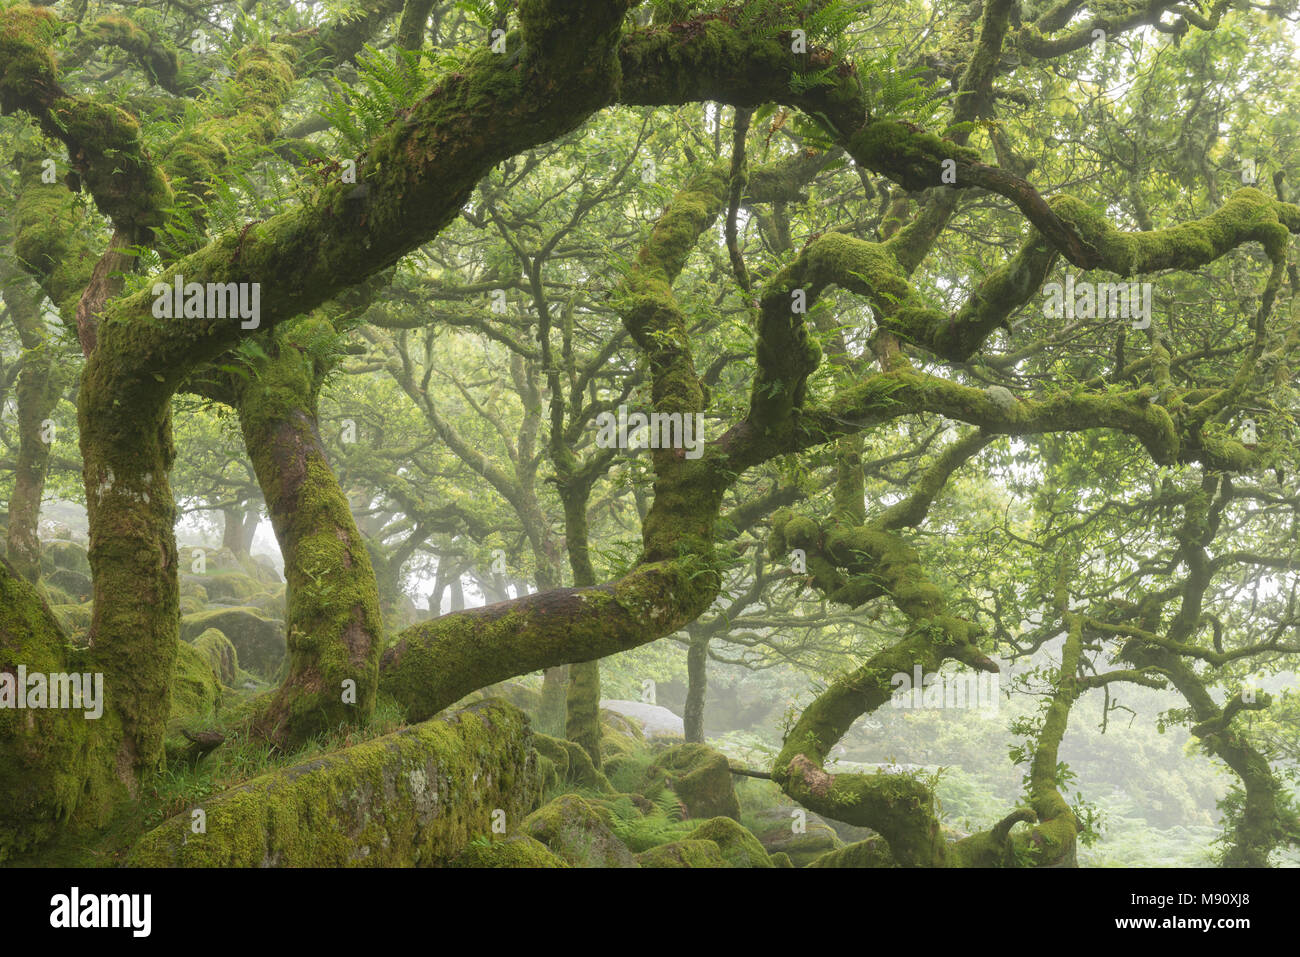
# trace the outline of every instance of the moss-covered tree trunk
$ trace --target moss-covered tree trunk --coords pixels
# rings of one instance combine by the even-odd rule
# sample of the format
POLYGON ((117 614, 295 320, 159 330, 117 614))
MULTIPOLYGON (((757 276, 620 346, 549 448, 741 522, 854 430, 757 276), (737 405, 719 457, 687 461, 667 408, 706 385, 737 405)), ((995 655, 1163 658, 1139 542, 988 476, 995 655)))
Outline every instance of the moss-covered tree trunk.
POLYGON ((28 581, 37 582, 40 576, 41 548, 38 533, 39 514, 48 470, 53 433, 51 416, 60 398, 65 377, 56 365, 50 344, 43 333, 39 291, 15 278, 5 290, 5 301, 25 351, 16 389, 17 419, 19 442, 13 489, 9 503, 6 543, 7 556, 16 571, 28 581))
MULTIPOLYGON (((599 715, 600 685, 599 659, 569 665, 566 701, 566 737, 581 746, 591 758, 598 771, 602 765, 600 744, 602 733, 599 715)), ((561 492, 565 513, 566 545, 575 586, 591 586, 596 584, 596 576, 590 560, 588 531, 586 513, 590 487, 586 484, 578 486, 571 482, 561 482, 561 492)))
POLYGON ((554 737, 566 737, 567 711, 567 693, 569 665, 560 665, 544 669, 540 704, 538 718, 538 728, 544 733, 554 737))
MULTIPOLYGON (((317 196, 266 222, 231 232, 155 277, 166 284, 178 273, 193 282, 265 282, 260 328, 264 331, 306 312, 393 262, 450 223, 480 178, 501 159, 566 132, 617 97, 619 68, 615 53, 628 3, 543 0, 523 4, 510 58, 481 52, 374 142, 359 184, 327 183, 317 196)), ((122 298, 114 282, 98 283, 87 304, 83 346, 89 354, 77 407, 89 522, 94 611, 88 635, 93 668, 104 673, 107 711, 90 735, 101 747, 92 764, 133 790, 160 761, 178 640, 179 604, 174 500, 168 477, 172 463, 171 398, 189 372, 246 337, 235 324, 184 319, 160 323, 152 318, 149 286, 122 298)), ((138 124, 126 112, 62 91, 52 48, 61 26, 49 9, 20 6, 0 13, 0 62, 5 62, 0 108, 25 111, 74 155, 82 182, 116 229, 115 254, 127 243, 147 243, 174 198, 166 180, 141 149, 138 124)), ((266 65, 281 97, 291 79, 280 64, 266 65)), ((339 663, 306 651, 311 664, 337 677, 339 663)), ((377 612, 355 618, 354 638, 377 624, 377 612)), ((359 541, 339 542, 359 562, 368 562, 359 541)), ((338 692, 305 684, 304 699, 338 692)), ((656 617, 675 620, 673 608, 656 617)), ((257 55, 242 65, 258 69, 257 55)))
POLYGON ((162 755, 162 739, 170 708, 170 687, 179 636, 179 596, 177 554, 174 535, 176 509, 168 477, 174 456, 171 428, 170 388, 149 377, 121 378, 119 370, 138 361, 129 328, 124 323, 102 331, 96 351, 88 358, 79 395, 79 434, 89 522, 89 554, 93 583, 93 613, 89 636, 97 666, 104 672, 108 709, 120 718, 121 739, 113 743, 113 766, 125 784, 134 788, 140 776, 156 768, 162 755))
POLYGON ((688 685, 683 717, 685 740, 689 743, 704 743, 704 717, 707 689, 707 667, 709 635, 706 631, 687 629, 690 636, 687 658, 688 685))
POLYGON ((1246 704, 1239 694, 1220 707, 1189 661, 1171 647, 1144 646, 1137 640, 1125 646, 1124 657, 1131 662, 1160 669, 1188 702, 1196 722, 1191 731, 1206 751, 1222 760, 1240 778, 1242 790, 1240 807, 1228 822, 1222 861, 1223 867, 1268 867, 1271 856, 1280 845, 1295 842, 1300 834, 1300 821, 1290 807, 1285 788, 1275 775, 1268 759, 1241 733, 1230 726, 1238 712, 1267 706, 1270 697, 1261 693, 1255 701, 1246 704))
POLYGON ((588 754, 597 770, 601 768, 602 763, 600 754, 601 726, 599 718, 600 685, 599 660, 570 664, 566 700, 566 737, 583 748, 588 754))
POLYGON ((21 150, 15 161, 19 178, 19 197, 13 212, 13 269, 0 269, 6 303, 25 353, 16 391, 19 445, 6 537, 8 557, 20 574, 29 581, 37 581, 40 573, 40 547, 37 531, 39 512, 49 465, 51 432, 45 427, 70 379, 65 363, 55 362, 54 347, 46 331, 40 303, 44 294, 70 317, 76 298, 90 277, 93 260, 80 227, 86 215, 71 192, 61 183, 45 183, 43 176, 45 157, 36 149, 21 150), (23 271, 35 281, 35 287, 21 277, 23 271))
POLYGON ((316 405, 323 370, 310 358, 313 338, 332 334, 332 326, 323 319, 308 319, 273 339, 269 359, 239 391, 237 406, 243 434, 286 565, 289 673, 259 725, 274 740, 285 745, 296 744, 325 729, 364 722, 373 710, 383 629, 376 584, 368 551, 352 517, 349 504, 328 463, 318 429, 316 405))

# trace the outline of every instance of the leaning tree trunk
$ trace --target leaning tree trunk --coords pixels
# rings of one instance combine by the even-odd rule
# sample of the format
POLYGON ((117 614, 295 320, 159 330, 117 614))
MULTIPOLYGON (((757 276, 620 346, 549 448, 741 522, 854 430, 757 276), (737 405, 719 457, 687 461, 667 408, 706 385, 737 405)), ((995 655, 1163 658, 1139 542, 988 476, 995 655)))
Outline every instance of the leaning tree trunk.
POLYGON ((237 404, 245 441, 285 560, 289 673, 259 725, 262 731, 282 746, 294 746, 322 730, 365 722, 373 711, 382 643, 382 626, 375 578, 366 546, 354 522, 348 502, 327 461, 317 425, 316 406, 320 375, 302 345, 331 326, 322 319, 304 320, 272 344, 271 358, 241 390, 237 404))

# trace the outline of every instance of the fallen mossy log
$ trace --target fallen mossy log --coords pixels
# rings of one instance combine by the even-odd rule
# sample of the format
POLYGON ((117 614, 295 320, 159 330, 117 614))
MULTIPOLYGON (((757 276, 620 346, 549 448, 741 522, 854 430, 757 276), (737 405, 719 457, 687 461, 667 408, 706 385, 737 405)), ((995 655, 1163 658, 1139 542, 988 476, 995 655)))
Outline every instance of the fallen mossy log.
POLYGON ((540 786, 531 729, 524 713, 502 700, 490 700, 355 746, 277 770, 213 796, 144 835, 128 857, 128 866, 236 867, 271 866, 439 866, 456 860, 475 837, 492 833, 494 817, 508 825, 522 820, 540 801, 540 786))

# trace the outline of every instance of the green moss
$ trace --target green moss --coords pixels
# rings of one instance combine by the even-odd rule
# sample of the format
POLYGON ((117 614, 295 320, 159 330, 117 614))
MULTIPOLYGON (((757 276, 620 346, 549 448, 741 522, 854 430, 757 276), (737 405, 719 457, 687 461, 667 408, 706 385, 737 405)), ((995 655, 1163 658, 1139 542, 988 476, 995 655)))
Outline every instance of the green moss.
POLYGON ((173 680, 171 686, 171 720, 190 724, 210 722, 215 715, 221 699, 221 686, 217 672, 206 656, 193 646, 183 643, 178 646, 173 680))
POLYGON ((669 748, 657 756, 647 770, 642 790, 651 800, 663 788, 671 789, 680 798, 690 816, 696 818, 710 818, 725 816, 739 821, 741 809, 733 787, 729 762, 725 756, 703 744, 690 743, 669 748))
POLYGON ((649 868, 724 868, 730 866, 724 858, 717 844, 708 840, 688 839, 658 846, 638 854, 636 859, 640 867, 649 868))
POLYGON ((520 831, 544 843, 550 850, 572 865, 582 867, 628 867, 636 866, 632 854, 614 834, 596 809, 579 795, 565 793, 525 818, 520 831))
POLYGON ((187 616, 181 620, 180 635, 183 641, 192 642, 209 629, 216 629, 227 637, 236 650, 241 667, 255 672, 268 679, 274 676, 285 656, 285 643, 281 624, 261 615, 254 608, 224 608, 210 610, 187 616))
POLYGON ((859 163, 888 175, 909 190, 922 190, 940 185, 943 160, 951 159, 960 164, 980 162, 979 152, 925 132, 908 123, 882 119, 869 122, 849 140, 849 151, 859 163))
POLYGON ((512 835, 501 840, 480 839, 471 842, 465 852, 453 862, 451 866, 465 868, 568 868, 569 864, 548 850, 545 845, 526 835, 512 835))
POLYGON ((294 79, 292 50, 279 45, 269 47, 249 46, 239 50, 234 62, 235 72, 229 83, 228 109, 192 127, 163 147, 160 159, 180 191, 196 203, 195 213, 202 217, 202 208, 235 153, 250 147, 271 142, 280 129, 279 109, 291 93, 294 79))
POLYGON ((82 45, 113 45, 129 53, 140 62, 150 80, 173 92, 178 92, 177 79, 179 65, 176 51, 156 40, 127 17, 119 16, 105 16, 96 21, 88 31, 88 38, 82 45))
POLYGON ((204 660, 223 685, 235 686, 240 671, 237 651, 234 646, 222 632, 215 628, 209 628, 199 635, 192 643, 195 650, 204 660))
POLYGON ((0 105, 5 113, 28 107, 39 100, 39 87, 53 82, 56 70, 52 45, 62 31, 62 25, 52 11, 46 8, 20 5, 0 11, 0 105))
POLYGON ((615 758, 625 758, 644 753, 648 755, 648 747, 642 730, 636 722, 618 713, 602 709, 600 715, 602 732, 601 741, 602 758, 605 762, 615 758))
MULTIPOLYGON (((0 708, 0 862, 40 845, 66 824, 83 801, 83 789, 89 789, 99 754, 96 749, 96 721, 87 720, 83 712, 67 709, 32 709, 0 708)), ((19 578, 7 563, 0 559, 0 672, 16 675, 20 664, 30 673, 89 672, 82 655, 66 645, 55 618, 32 585, 19 578)), ((84 796, 102 800, 102 793, 84 796)), ((106 708, 105 721, 113 721, 106 708)))
POLYGON ((79 646, 83 646, 91 624, 93 607, 90 603, 76 604, 68 604, 51 605, 51 609, 69 640, 79 646))
POLYGON ((69 541, 51 540, 43 542, 42 546, 44 555, 49 561, 53 568, 62 568, 87 574, 91 572, 88 555, 85 547, 75 542, 69 541))
POLYGON ((748 831, 756 836, 777 866, 781 866, 776 857, 783 856, 795 867, 803 867, 824 854, 841 848, 845 845, 833 829, 818 815, 789 805, 780 805, 760 810, 744 817, 744 823, 748 831))
MULTIPOLYGON (((20 153, 16 158, 20 181, 15 213, 13 245, 14 253, 23 267, 65 317, 74 316, 77 302, 91 278, 99 253, 92 247, 85 227, 86 215, 73 193, 62 183, 43 183, 44 160, 57 158, 33 147, 20 153)), ((84 567, 74 566, 74 570, 88 571, 88 561, 84 567)))
POLYGON ((1124 232, 1114 228, 1105 214, 1068 195, 1056 196, 1050 204, 1059 217, 1074 226, 1101 253, 1105 269, 1123 276, 1160 271, 1166 269, 1193 270, 1215 260, 1237 246, 1249 241, 1259 242, 1272 259, 1282 255, 1289 244, 1290 232, 1282 220, 1290 215, 1285 206, 1256 189, 1247 187, 1238 190, 1217 210, 1203 218, 1165 229, 1142 232, 1124 232))
POLYGON ((827 853, 813 860, 807 866, 817 868, 877 868, 898 866, 884 837, 875 836, 867 839, 827 853))
POLYGON ((711 841, 718 846, 728 866, 748 868, 769 868, 773 866, 768 854, 759 840, 748 830, 731 818, 717 817, 703 823, 692 834, 693 839, 711 841))
POLYGON ((552 760, 540 752, 537 759, 542 793, 548 793, 558 788, 561 781, 561 777, 556 765, 552 760))
POLYGON ((573 741, 555 738, 542 734, 534 734, 535 748, 554 763, 557 774, 561 780, 578 787, 611 793, 613 789, 606 777, 595 767, 585 749, 573 741))
POLYGON ((206 816, 206 833, 194 833, 192 813, 181 813, 142 837, 127 860, 131 866, 440 866, 458 860, 475 838, 492 833, 493 811, 503 811, 506 823, 522 820, 537 796, 536 769, 525 715, 500 701, 473 706, 457 713, 267 774, 200 802, 206 816))

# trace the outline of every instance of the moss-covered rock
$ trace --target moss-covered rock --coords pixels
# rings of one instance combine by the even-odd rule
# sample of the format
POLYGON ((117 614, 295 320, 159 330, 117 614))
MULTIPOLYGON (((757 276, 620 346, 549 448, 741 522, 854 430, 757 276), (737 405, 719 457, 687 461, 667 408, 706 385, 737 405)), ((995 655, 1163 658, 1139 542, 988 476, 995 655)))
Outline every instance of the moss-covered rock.
POLYGON ((47 602, 52 608, 59 605, 75 605, 80 604, 74 598, 61 588, 49 584, 46 580, 42 579, 40 586, 44 591, 47 602))
POLYGON ((164 749, 168 762, 181 759, 188 753, 191 758, 198 756, 181 732, 203 730, 213 723, 221 703, 222 689, 216 672, 205 657, 191 645, 183 643, 178 646, 171 686, 170 713, 164 736, 164 749))
POLYGON ((787 854, 796 867, 805 866, 824 854, 842 848, 844 844, 833 829, 818 815, 797 807, 783 805, 757 811, 745 819, 750 831, 757 837, 769 854, 782 853, 787 854))
MULTIPOLYGON (((286 588, 284 584, 267 586, 270 590, 261 593, 250 600, 247 606, 255 609, 260 613, 267 617, 280 619, 285 614, 286 606, 286 588)), ((486 695, 480 700, 485 700, 491 695, 486 695)))
POLYGON ((91 602, 81 604, 66 604, 52 605, 51 609, 70 642, 79 646, 86 644, 84 640, 89 630, 92 618, 93 608, 91 602))
POLYGON ((521 820, 538 798, 537 771, 526 716, 506 702, 490 701, 259 777, 200 802, 207 822, 204 833, 193 833, 191 812, 181 813, 142 837, 129 856, 129 866, 314 866, 442 866, 458 860, 475 838, 491 833, 494 810, 503 810, 507 822, 521 820))
POLYGON ((221 687, 216 670, 209 663, 208 659, 191 645, 182 643, 178 648, 174 673, 171 688, 171 719, 186 722, 195 722, 209 721, 214 717, 221 700, 221 687))
POLYGON ((234 646, 222 632, 215 628, 209 628, 193 641, 193 647, 204 659, 223 684, 233 687, 236 683, 240 670, 237 651, 234 646))
POLYGON ((255 579, 267 586, 281 586, 281 592, 285 580, 277 570, 271 558, 267 555, 259 554, 251 556, 241 564, 244 570, 255 579))
POLYGON ((200 606, 207 604, 209 596, 204 581, 204 577, 190 574, 182 574, 179 579, 181 599, 194 598, 199 602, 200 606))
POLYGON ((544 794, 559 786, 560 778, 555 762, 540 752, 537 756, 538 770, 541 789, 544 794))
POLYGON ((740 868, 770 868, 774 866, 767 852, 759 840, 749 831, 730 817, 716 817, 700 825, 692 834, 692 839, 710 841, 717 845, 728 866, 740 868))
POLYGON ((658 846, 638 854, 636 858, 638 864, 645 868, 725 868, 729 866, 717 844, 709 840, 686 839, 658 846))
POLYGON ((538 752, 553 761, 557 773, 561 780, 579 787, 610 793, 614 790, 604 774, 597 770, 585 750, 574 742, 541 734, 535 734, 534 739, 538 752))
POLYGON ((521 831, 546 845, 550 850, 572 865, 582 867, 635 867, 636 862, 631 852, 613 833, 605 821, 589 803, 576 794, 563 794, 524 819, 521 831))
POLYGON ((93 587, 89 574, 64 568, 56 568, 45 577, 48 583, 60 589, 66 594, 79 602, 88 600, 92 597, 93 587))
POLYGON ((86 547, 71 540, 49 540, 42 543, 43 555, 43 566, 47 572, 60 568, 82 573, 89 577, 91 570, 86 547))
POLYGON ((569 752, 562 741, 545 734, 535 733, 533 739, 534 745, 540 756, 547 758, 553 765, 558 778, 563 781, 568 779, 569 769, 569 752))
POLYGON ((770 859, 774 868, 786 868, 793 869, 794 865, 789 856, 783 852, 777 852, 770 855, 770 859))
POLYGON ((267 586, 241 571, 222 571, 203 576, 203 586, 207 593, 209 602, 247 607, 257 598, 265 594, 267 586))
POLYGON ((690 743, 671 747, 657 756, 647 771, 643 793, 652 798, 665 787, 672 789, 684 804, 689 815, 695 818, 709 818, 724 816, 739 820, 740 816, 739 802, 734 791, 729 763, 724 755, 703 744, 690 743))
POLYGON ((870 838, 827 853, 815 859, 806 866, 820 868, 867 868, 898 867, 897 863, 883 837, 878 834, 870 838))
POLYGON ((648 746, 644 734, 636 721, 623 715, 608 709, 601 709, 600 715, 602 728, 601 747, 602 758, 605 762, 615 758, 625 758, 646 750, 648 746))
POLYGON ((215 628, 223 633, 236 649, 241 666, 269 679, 274 677, 285 657, 286 645, 281 623, 264 617, 251 608, 232 608, 208 611, 183 617, 181 623, 181 638, 186 641, 193 641, 210 628, 215 628))
POLYGON ((554 854, 543 844, 531 837, 519 833, 497 841, 477 840, 471 843, 464 853, 452 864, 456 867, 473 868, 568 868, 569 864, 554 854))

